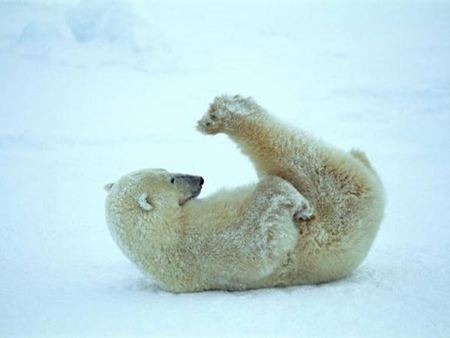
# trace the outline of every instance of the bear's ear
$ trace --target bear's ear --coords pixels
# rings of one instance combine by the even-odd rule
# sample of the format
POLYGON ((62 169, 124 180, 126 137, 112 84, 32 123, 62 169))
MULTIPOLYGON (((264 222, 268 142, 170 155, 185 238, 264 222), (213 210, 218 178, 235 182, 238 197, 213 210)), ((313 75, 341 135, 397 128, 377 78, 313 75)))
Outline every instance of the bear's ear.
POLYGON ((105 185, 104 188, 106 192, 109 192, 112 188, 114 185, 114 183, 109 183, 105 185))
POLYGON ((153 208, 149 200, 148 195, 147 193, 142 193, 138 198, 137 200, 139 205, 143 210, 147 211, 151 211, 153 208))

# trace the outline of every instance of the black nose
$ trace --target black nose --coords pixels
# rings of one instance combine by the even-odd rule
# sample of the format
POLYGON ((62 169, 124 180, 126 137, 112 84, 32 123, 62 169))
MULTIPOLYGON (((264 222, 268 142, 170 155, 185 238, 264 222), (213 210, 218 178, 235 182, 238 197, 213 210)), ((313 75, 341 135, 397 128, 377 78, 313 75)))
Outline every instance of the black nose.
POLYGON ((203 185, 204 184, 204 180, 203 177, 200 177, 200 185, 203 185))

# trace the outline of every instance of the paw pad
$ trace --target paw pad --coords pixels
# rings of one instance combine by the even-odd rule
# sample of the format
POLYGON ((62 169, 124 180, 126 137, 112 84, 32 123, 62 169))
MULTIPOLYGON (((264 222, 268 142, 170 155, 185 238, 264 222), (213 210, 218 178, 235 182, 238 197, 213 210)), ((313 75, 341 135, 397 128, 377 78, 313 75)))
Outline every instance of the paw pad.
POLYGON ((228 130, 231 130, 239 118, 249 116, 262 111, 262 108, 257 105, 250 97, 246 98, 239 95, 231 96, 223 95, 215 98, 211 104, 205 116, 198 122, 197 129, 201 132, 207 134, 214 134, 228 130))

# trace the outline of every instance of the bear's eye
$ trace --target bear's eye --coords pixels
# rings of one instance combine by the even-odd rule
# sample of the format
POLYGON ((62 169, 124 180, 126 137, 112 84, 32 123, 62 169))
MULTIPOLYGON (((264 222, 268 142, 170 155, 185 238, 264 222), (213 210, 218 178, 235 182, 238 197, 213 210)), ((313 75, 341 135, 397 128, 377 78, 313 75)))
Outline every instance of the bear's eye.
POLYGON ((173 185, 175 182, 175 178, 172 177, 170 181, 173 185))
POLYGON ((217 121, 217 116, 215 114, 211 113, 210 116, 211 120, 215 121, 216 119, 217 121))

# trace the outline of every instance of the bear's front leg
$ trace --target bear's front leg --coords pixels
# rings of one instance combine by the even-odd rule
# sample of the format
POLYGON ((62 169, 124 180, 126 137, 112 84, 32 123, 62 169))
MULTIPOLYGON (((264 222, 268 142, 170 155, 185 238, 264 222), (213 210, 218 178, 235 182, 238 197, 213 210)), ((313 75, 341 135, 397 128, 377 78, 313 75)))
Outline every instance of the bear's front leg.
POLYGON ((298 242, 299 230, 295 221, 305 220, 312 216, 312 209, 308 201, 288 182, 276 176, 265 176, 258 184, 256 189, 249 202, 243 208, 243 213, 235 238, 240 242, 235 245, 240 248, 240 263, 244 268, 239 273, 239 277, 249 281, 256 281, 268 276, 287 259, 288 253, 293 251, 298 242))

